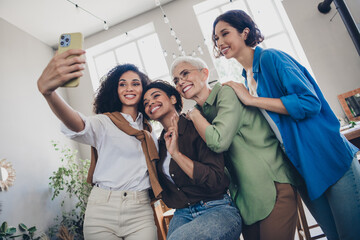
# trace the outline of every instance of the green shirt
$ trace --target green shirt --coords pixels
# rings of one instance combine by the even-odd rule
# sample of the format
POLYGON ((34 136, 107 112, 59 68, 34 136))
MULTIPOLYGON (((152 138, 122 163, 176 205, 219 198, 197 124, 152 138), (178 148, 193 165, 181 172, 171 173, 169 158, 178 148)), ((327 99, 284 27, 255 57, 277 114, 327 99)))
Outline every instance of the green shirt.
POLYGON ((226 165, 231 177, 231 182, 229 189, 233 199, 239 209, 245 224, 250 225, 267 217, 273 209, 276 199, 276 190, 274 182, 285 183, 293 183, 292 176, 292 169, 288 160, 286 160, 278 141, 264 117, 257 108, 250 107, 246 107, 240 102, 232 88, 216 84, 202 107, 196 106, 211 125, 206 128, 205 134, 206 142, 209 148, 216 152, 225 152, 226 165))

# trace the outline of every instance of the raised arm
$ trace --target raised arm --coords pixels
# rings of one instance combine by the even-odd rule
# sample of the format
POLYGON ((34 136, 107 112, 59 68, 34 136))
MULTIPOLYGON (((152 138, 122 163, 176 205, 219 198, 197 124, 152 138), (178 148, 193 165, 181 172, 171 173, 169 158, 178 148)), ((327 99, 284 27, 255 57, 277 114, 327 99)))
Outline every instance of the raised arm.
POLYGON ((85 61, 82 56, 86 51, 76 49, 72 49, 65 52, 61 54, 56 54, 51 60, 47 66, 38 80, 37 83, 39 91, 41 92, 48 103, 51 109, 58 118, 72 131, 79 132, 84 129, 84 123, 83 121, 76 111, 71 108, 55 91, 59 87, 72 78, 80 77, 84 74, 81 72, 84 68, 85 61), (79 55, 76 57, 66 58, 71 55, 79 55))
POLYGON ((218 153, 226 151, 230 146, 235 136, 238 132, 239 125, 242 120, 244 107, 240 102, 235 93, 230 87, 225 86, 219 91, 216 102, 217 106, 216 105, 217 111, 215 114, 217 116, 209 123, 201 114, 197 109, 191 112, 189 117, 193 122, 199 134, 203 139, 211 150, 218 153))
POLYGON ((174 116, 171 120, 172 124, 167 131, 164 136, 165 141, 167 150, 182 170, 192 179, 193 179, 194 169, 194 162, 189 158, 183 154, 179 151, 178 142, 178 116, 174 116))
POLYGON ((164 137, 167 149, 172 158, 183 171, 192 179, 194 184, 206 186, 209 190, 218 188, 225 178, 224 169, 224 160, 222 154, 218 154, 210 150, 206 145, 206 144, 197 133, 196 129, 192 128, 188 131, 195 131, 189 135, 196 136, 196 138, 182 138, 182 144, 185 154, 180 151, 178 145, 178 136, 177 125, 174 125, 176 121, 173 118, 173 126, 169 128, 164 137))
POLYGON ((235 92, 238 97, 243 104, 247 106, 251 106, 261 108, 270 111, 275 112, 280 114, 289 115, 288 111, 287 110, 282 102, 280 98, 271 98, 257 97, 251 96, 244 84, 235 82, 233 81, 229 81, 222 84, 225 85, 229 86, 234 89, 235 92))
POLYGON ((306 70, 302 71, 303 67, 290 60, 290 57, 284 53, 268 51, 262 54, 260 64, 262 71, 266 71, 269 75, 264 81, 271 85, 280 92, 279 96, 273 98, 263 97, 254 97, 250 95, 244 85, 231 82, 225 83, 233 88, 241 101, 246 105, 260 108, 277 113, 288 115, 295 120, 301 120, 319 113, 321 109, 321 103, 309 78, 312 78, 306 70))

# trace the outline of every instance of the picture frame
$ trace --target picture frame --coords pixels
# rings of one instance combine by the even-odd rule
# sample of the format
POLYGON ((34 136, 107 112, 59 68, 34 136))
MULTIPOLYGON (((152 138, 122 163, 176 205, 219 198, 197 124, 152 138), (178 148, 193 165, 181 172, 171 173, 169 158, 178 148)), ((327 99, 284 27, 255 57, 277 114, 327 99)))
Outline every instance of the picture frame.
POLYGON ((345 113, 345 114, 349 121, 360 121, 360 88, 358 88, 351 91, 338 95, 338 99, 345 113))

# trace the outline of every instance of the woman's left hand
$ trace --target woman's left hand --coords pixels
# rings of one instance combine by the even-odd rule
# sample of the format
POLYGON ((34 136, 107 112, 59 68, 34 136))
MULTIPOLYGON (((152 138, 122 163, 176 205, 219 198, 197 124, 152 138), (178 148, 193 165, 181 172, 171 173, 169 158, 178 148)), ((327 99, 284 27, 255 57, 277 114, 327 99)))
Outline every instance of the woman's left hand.
POLYGON ((232 88, 234 88, 233 89, 241 102, 246 106, 251 105, 251 101, 254 97, 250 95, 249 91, 247 89, 244 84, 235 82, 233 81, 229 81, 222 84, 223 86, 226 85, 232 88))
POLYGON ((165 141, 167 150, 173 158, 176 154, 180 153, 179 152, 178 143, 178 122, 179 118, 178 115, 174 115, 171 119, 171 125, 168 129, 164 136, 165 141))

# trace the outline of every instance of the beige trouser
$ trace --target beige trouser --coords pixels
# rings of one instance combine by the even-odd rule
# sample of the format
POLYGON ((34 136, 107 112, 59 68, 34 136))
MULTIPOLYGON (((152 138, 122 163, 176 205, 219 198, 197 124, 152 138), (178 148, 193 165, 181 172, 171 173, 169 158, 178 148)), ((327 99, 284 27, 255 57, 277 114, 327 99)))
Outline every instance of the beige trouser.
POLYGON ((115 191, 107 190, 94 186, 90 194, 85 214, 84 227, 84 236, 86 240, 117 240, 121 239, 128 240, 157 240, 157 230, 154 221, 153 211, 150 205, 150 201, 147 190, 141 191, 115 191))

